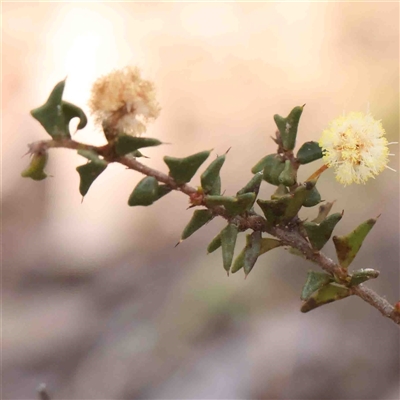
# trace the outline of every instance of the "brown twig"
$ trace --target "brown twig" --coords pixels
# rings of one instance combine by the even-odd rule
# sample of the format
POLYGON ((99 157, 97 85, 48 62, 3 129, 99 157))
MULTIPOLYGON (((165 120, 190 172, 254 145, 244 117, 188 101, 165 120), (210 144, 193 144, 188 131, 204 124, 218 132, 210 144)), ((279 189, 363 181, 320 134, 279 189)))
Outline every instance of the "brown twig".
MULTIPOLYGON (((216 207, 207 207, 216 215, 218 215, 228 220, 233 220, 238 227, 242 231, 249 229, 268 233, 280 240, 282 244, 296 249, 302 253, 304 257, 316 263, 323 269, 329 273, 344 281, 347 276, 347 272, 338 264, 320 252, 316 252, 295 226, 284 226, 276 227, 269 225, 263 216, 250 214, 246 217, 242 216, 237 216, 233 218, 228 215, 223 207, 218 206, 216 207)), ((54 139, 32 143, 29 147, 31 153, 46 150, 52 148, 65 148, 79 150, 89 150, 93 151, 104 158, 107 162, 116 162, 126 166, 130 169, 137 171, 147 176, 151 176, 175 190, 182 192, 191 198, 198 195, 198 191, 193 187, 187 184, 177 184, 173 178, 159 171, 146 166, 135 159, 124 156, 117 156, 109 145, 98 147, 84 144, 68 139, 54 139)), ((382 315, 394 321, 395 323, 400 325, 400 315, 393 306, 389 302, 372 290, 361 284, 351 288, 353 294, 359 297, 382 313, 382 315)), ((200 200, 199 204, 206 207, 200 200)))

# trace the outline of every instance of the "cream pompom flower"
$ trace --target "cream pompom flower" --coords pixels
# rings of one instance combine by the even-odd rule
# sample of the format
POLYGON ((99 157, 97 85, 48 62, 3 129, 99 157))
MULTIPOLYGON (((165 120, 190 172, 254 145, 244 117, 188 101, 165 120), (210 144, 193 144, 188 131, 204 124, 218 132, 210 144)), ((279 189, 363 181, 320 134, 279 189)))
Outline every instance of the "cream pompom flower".
POLYGON ((327 129, 323 131, 319 144, 322 149, 324 162, 327 167, 334 167, 336 179, 341 183, 345 185, 353 183, 365 183, 369 178, 373 178, 386 168, 392 169, 387 166, 389 158, 388 140, 384 137, 385 132, 380 121, 374 119, 370 113, 366 114, 359 112, 351 112, 332 121, 327 129))
POLYGON ((136 67, 129 66, 120 70, 116 70, 107 75, 99 78, 93 85, 89 106, 97 124, 101 125, 104 129, 112 132, 112 135, 121 134, 129 134, 135 136, 140 135, 146 131, 146 124, 151 121, 157 118, 160 112, 160 108, 155 96, 155 87, 153 83, 147 80, 141 78, 140 70, 136 67))

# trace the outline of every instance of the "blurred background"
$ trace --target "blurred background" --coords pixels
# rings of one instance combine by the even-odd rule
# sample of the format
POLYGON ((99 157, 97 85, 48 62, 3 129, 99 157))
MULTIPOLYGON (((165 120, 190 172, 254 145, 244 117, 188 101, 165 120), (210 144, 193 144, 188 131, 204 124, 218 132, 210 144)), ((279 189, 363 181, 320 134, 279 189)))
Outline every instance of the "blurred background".
MULTIPOLYGON (((261 258, 246 281, 241 273, 226 278, 219 250, 207 256, 205 247, 225 223, 216 219, 177 248, 173 248, 191 215, 186 196, 174 192, 149 208, 129 208, 126 201, 141 175, 114 164, 94 183, 82 204, 78 190, 79 178, 75 168, 86 161, 71 150, 52 150, 47 170, 53 177, 37 183, 19 176, 30 160, 23 156, 29 143, 48 136, 28 112, 44 103, 54 84, 68 76, 64 98, 86 110, 91 85, 98 76, 128 64, 139 65, 145 78, 155 81, 162 113, 147 134, 172 144, 147 150, 145 164, 166 171, 163 155, 181 157, 213 147, 217 155, 232 147, 222 172, 223 187, 229 195, 240 189, 251 177, 250 169, 261 157, 275 151, 273 114, 287 115, 294 106, 307 103, 300 124, 298 143, 317 139, 329 122, 344 112, 369 110, 383 122, 389 141, 399 141, 399 3, 329 3, 93 3, 87 2, 31 3, 2 3, 2 167, 3 255, 2 272, 3 317, 2 322, 2 399, 34 399, 38 385, 45 382, 53 399, 399 399, 399 327, 358 298, 349 298, 305 314, 300 313, 300 294, 308 270, 317 268, 279 248, 261 258)), ((346 211, 335 233, 345 234, 370 217, 381 216, 353 264, 356 269, 367 267, 381 270, 380 278, 367 284, 393 303, 399 299, 399 174, 387 170, 366 185, 344 187, 335 181, 331 170, 323 174, 318 185, 325 200, 336 201, 332 212, 346 211)), ((106 142, 100 131, 91 123, 74 139, 99 145, 106 142)), ((302 169, 300 179, 304 179, 322 164, 318 161, 302 169)), ((399 149, 395 145, 390 166, 398 170, 399 149)), ((267 198, 274 188, 264 185, 260 198, 267 198)), ((306 209, 301 216, 314 216, 318 210, 306 209)), ((329 256, 336 257, 330 243, 325 249, 329 256)))

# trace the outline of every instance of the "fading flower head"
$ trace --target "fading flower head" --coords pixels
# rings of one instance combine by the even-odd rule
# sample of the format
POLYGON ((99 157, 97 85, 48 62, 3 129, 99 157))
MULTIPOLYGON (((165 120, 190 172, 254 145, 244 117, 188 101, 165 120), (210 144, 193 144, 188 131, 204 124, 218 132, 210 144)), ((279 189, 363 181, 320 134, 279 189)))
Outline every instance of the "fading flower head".
POLYGON ((92 113, 95 117, 96 123, 104 127, 110 128, 115 132, 128 134, 136 136, 140 135, 146 131, 146 124, 159 116, 160 108, 155 96, 155 87, 153 83, 147 80, 141 78, 140 70, 136 67, 129 66, 120 70, 116 70, 105 76, 101 77, 94 83, 89 104, 92 113))
POLYGON ((332 121, 327 129, 323 131, 319 144, 323 152, 323 159, 326 165, 334 168, 336 179, 341 183, 345 185, 353 183, 365 183, 369 178, 373 178, 388 167, 389 156, 388 141, 384 136, 385 132, 380 121, 374 119, 370 113, 366 114, 359 112, 351 112, 332 121))

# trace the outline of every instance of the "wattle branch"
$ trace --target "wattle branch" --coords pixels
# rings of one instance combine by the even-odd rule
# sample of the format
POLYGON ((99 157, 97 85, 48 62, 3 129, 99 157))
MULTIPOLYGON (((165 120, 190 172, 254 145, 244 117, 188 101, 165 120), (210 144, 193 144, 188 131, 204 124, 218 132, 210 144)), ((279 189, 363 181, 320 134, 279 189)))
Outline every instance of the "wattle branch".
MULTIPOLYGON (((224 207, 207 203, 205 194, 186 183, 177 183, 171 176, 142 164, 135 158, 117 154, 112 143, 99 147, 81 143, 68 138, 56 138, 51 140, 38 141, 29 145, 29 153, 34 154, 47 154, 47 150, 54 148, 64 148, 92 152, 108 163, 119 163, 146 176, 151 177, 173 190, 179 191, 188 196, 192 205, 204 207, 210 211, 213 217, 219 216, 236 225, 241 232, 250 229, 254 232, 264 232, 278 239, 282 245, 294 249, 300 255, 313 262, 333 277, 335 277, 336 282, 348 285, 351 276, 347 274, 347 269, 336 263, 318 250, 314 248, 298 224, 292 222, 285 225, 273 225, 264 217, 254 212, 249 212, 244 215, 231 216, 224 207)), ((400 312, 385 299, 369 288, 360 283, 348 287, 349 294, 358 296, 377 310, 384 316, 393 320, 396 324, 400 324, 400 312)))

